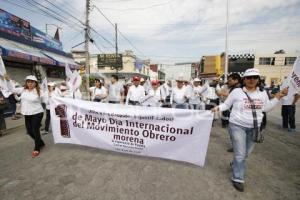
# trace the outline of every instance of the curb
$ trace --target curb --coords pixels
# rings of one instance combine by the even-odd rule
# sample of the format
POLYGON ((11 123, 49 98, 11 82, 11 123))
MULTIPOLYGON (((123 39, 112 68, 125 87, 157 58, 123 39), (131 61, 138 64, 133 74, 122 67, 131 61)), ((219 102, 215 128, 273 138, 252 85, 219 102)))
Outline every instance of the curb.
POLYGON ((22 125, 15 126, 13 127, 2 131, 2 136, 1 134, 2 137, 6 135, 10 134, 14 131, 16 131, 16 130, 21 128, 26 126, 24 125, 26 124, 20 124, 22 125))

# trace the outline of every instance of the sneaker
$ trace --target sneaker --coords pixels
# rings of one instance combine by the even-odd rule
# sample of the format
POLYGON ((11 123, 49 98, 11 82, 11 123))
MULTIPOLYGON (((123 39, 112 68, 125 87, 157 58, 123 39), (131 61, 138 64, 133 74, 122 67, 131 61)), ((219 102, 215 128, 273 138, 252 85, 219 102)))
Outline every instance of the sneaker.
POLYGON ((288 132, 296 132, 296 129, 290 129, 289 127, 288 132))
POLYGON ((239 191, 240 192, 244 192, 244 184, 239 182, 232 181, 232 183, 235 189, 239 191))
POLYGON ((233 153, 231 152, 233 152, 233 148, 229 148, 228 150, 227 148, 227 152, 233 153))

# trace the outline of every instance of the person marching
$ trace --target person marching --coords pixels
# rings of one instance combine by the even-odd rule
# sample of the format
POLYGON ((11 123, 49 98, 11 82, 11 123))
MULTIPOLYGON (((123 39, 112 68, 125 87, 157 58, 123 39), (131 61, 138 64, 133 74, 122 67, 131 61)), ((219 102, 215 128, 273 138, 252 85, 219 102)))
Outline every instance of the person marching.
POLYGON ((245 87, 241 88, 237 88, 233 90, 223 104, 217 106, 212 109, 212 112, 223 111, 232 108, 229 121, 229 128, 230 138, 233 145, 234 155, 232 164, 230 163, 232 170, 232 178, 231 178, 234 188, 241 192, 244 192, 246 158, 250 155, 254 147, 254 143, 253 139, 254 133, 258 133, 259 128, 262 122, 263 115, 263 111, 270 111, 279 101, 282 97, 287 95, 288 89, 286 88, 276 94, 274 99, 270 100, 265 92, 260 91, 258 86, 260 77, 259 69, 252 68, 245 71, 244 78, 245 87))
POLYGON ((202 107, 201 94, 203 90, 203 87, 200 85, 201 81, 199 78, 195 78, 193 81, 193 84, 191 96, 189 100, 189 106, 191 109, 200 110, 205 109, 203 108, 202 107))
POLYGON ((126 105, 140 105, 140 101, 145 97, 145 92, 144 87, 140 85, 140 78, 139 76, 135 76, 132 78, 133 84, 129 88, 126 99, 126 105))
POLYGON ((177 86, 172 89, 171 98, 170 102, 171 102, 172 107, 180 109, 188 109, 188 104, 187 102, 189 98, 189 95, 187 90, 185 86, 184 87, 184 82, 183 77, 179 77, 176 81, 177 82, 177 86))
POLYGON ((160 107, 163 101, 162 94, 159 84, 159 81, 157 80, 152 80, 151 83, 152 88, 149 90, 148 95, 148 96, 152 97, 151 102, 149 105, 149 106, 156 107, 160 107))
POLYGON ((91 92, 92 101, 97 102, 102 102, 107 96, 107 91, 103 84, 103 81, 97 78, 96 77, 94 84, 96 85, 93 87, 89 88, 90 94, 91 92))
POLYGON ((49 133, 50 118, 51 120, 50 111, 50 103, 49 101, 53 93, 54 93, 56 84, 53 82, 48 82, 47 87, 48 85, 48 94, 45 94, 45 97, 46 111, 45 128, 45 132, 42 134, 45 135, 49 133))
POLYGON ((119 83, 117 75, 112 75, 111 78, 111 84, 108 85, 108 103, 117 104, 123 104, 124 94, 124 90, 123 85, 119 83))
MULTIPOLYGON (((33 158, 37 157, 40 153, 41 148, 45 146, 44 142, 41 138, 40 131, 40 127, 43 116, 44 111, 42 105, 43 100, 44 102, 44 95, 39 86, 37 79, 34 75, 28 75, 25 80, 25 84, 23 88, 14 88, 13 85, 10 85, 10 89, 14 92, 18 94, 21 94, 20 98, 21 100, 21 112, 25 117, 25 124, 27 132, 28 135, 34 140, 35 144, 34 149, 32 153, 33 158)), ((7 75, 6 79, 9 80, 9 78, 7 75)))

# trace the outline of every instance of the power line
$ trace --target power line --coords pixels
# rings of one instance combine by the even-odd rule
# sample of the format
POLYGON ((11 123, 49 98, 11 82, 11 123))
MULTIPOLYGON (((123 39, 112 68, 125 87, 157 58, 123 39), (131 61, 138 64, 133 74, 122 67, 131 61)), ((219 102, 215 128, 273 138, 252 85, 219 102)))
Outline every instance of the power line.
MULTIPOLYGON (((140 53, 143 55, 145 54, 137 48, 122 32, 118 29, 117 30, 122 37, 135 49, 140 53)), ((95 5, 92 7, 96 8, 101 15, 114 27, 115 27, 114 23, 95 5)))
POLYGON ((135 11, 141 11, 149 9, 156 7, 160 7, 161 6, 170 4, 171 1, 168 1, 163 3, 151 5, 146 7, 134 8, 119 9, 113 8, 102 8, 100 9, 108 10, 112 10, 120 12, 135 11))

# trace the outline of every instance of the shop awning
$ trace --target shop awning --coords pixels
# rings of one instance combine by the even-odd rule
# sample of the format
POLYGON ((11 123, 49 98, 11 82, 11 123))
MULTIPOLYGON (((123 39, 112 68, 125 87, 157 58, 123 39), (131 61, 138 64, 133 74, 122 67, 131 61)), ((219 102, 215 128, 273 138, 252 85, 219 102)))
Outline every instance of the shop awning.
POLYGON ((52 59, 56 61, 58 66, 63 66, 63 67, 67 64, 71 67, 69 68, 78 69, 81 67, 76 63, 75 62, 72 58, 71 58, 56 54, 51 52, 45 51, 43 51, 43 54, 52 59))
POLYGON ((81 68, 80 67, 79 65, 75 63, 75 61, 71 58, 53 53, 23 44, 9 40, 2 38, 0 38, 0 53, 3 56, 27 60, 28 61, 36 62, 40 64, 59 66, 63 67, 67 64, 69 64, 70 68, 77 69, 81 68))
POLYGON ((5 56, 14 58, 23 59, 29 61, 36 62, 42 64, 55 65, 56 63, 56 61, 42 54, 40 50, 23 44, 1 38, 0 39, 0 44, 1 52, 2 56, 5 56))

